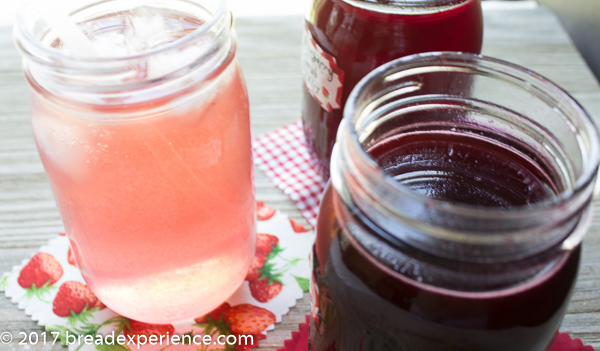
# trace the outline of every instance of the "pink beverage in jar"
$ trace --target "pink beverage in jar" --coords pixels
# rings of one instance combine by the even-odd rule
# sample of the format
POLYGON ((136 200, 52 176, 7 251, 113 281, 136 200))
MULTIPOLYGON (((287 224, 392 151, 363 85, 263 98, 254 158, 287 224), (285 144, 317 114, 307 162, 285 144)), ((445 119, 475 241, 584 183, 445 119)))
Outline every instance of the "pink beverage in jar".
POLYGON ((235 39, 230 15, 222 1, 198 0, 194 1, 158 1, 149 6, 128 7, 127 1, 101 2, 72 12, 71 17, 96 50, 94 54, 77 52, 45 25, 45 20, 31 9, 22 11, 15 32, 16 42, 24 56, 24 69, 32 89, 32 121, 35 139, 79 267, 89 287, 107 307, 125 316, 150 323, 169 323, 202 315, 222 303, 240 286, 251 262, 255 240, 255 208, 248 98, 244 81, 235 57, 235 39))

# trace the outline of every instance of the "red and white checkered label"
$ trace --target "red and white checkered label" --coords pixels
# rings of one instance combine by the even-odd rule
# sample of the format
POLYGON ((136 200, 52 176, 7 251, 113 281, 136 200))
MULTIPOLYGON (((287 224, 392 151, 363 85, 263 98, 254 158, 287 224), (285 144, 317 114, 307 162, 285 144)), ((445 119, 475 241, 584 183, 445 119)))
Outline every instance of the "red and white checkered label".
POLYGON ((311 225, 315 226, 321 196, 326 183, 317 170, 311 158, 304 134, 301 121, 299 121, 255 138, 253 143, 254 153, 254 161, 265 174, 296 203, 302 214, 311 225))

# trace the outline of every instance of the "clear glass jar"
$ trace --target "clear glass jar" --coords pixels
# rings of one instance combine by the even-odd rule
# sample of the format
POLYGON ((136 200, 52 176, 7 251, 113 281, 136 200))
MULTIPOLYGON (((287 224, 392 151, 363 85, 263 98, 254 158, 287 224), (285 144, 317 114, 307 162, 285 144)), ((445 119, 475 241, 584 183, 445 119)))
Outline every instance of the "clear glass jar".
POLYGON ((563 90, 532 71, 501 61, 472 54, 431 53, 409 56, 381 66, 359 83, 348 99, 332 158, 331 183, 324 195, 318 219, 311 288, 312 314, 310 329, 310 350, 319 350, 538 351, 548 350, 562 319, 576 278, 580 256, 580 243, 591 222, 591 207, 599 161, 599 136, 587 113, 563 90))
POLYGON ((43 4, 34 4, 20 12, 14 32, 16 44, 22 55, 25 74, 32 88, 32 122, 35 139, 79 267, 89 287, 103 303, 118 313, 137 320, 153 323, 169 323, 199 316, 217 307, 240 286, 252 260, 255 243, 255 209, 248 97, 244 80, 236 59, 236 42, 231 16, 222 0, 159 0, 146 2, 119 0, 115 1, 80 1, 65 14, 91 42, 93 53, 62 38, 56 18, 49 18, 43 4))
POLYGON ((379 66, 394 59, 413 54, 434 51, 455 51, 479 53, 482 45, 483 24, 480 0, 313 0, 307 15, 302 54, 302 73, 304 81, 304 92, 302 115, 307 142, 314 154, 317 166, 327 178, 331 152, 342 116, 342 109, 352 89, 369 72, 379 66))

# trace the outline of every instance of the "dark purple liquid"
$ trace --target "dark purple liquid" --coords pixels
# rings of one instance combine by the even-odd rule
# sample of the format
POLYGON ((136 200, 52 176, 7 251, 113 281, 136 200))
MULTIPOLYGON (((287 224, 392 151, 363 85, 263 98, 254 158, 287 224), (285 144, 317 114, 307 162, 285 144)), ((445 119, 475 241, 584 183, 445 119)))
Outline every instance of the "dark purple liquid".
POLYGON ((552 184, 552 180, 545 171, 522 155, 499 144, 480 138, 459 133, 443 132, 415 132, 403 134, 393 139, 389 139, 370 147, 369 152, 385 172, 394 177, 402 184, 423 195, 443 201, 483 206, 509 207, 536 203, 549 198, 557 191, 552 184))
MULTIPOLYGON (((335 192, 328 188, 321 203, 314 256, 312 298, 314 306, 310 332, 311 350, 336 350, 343 351, 366 350, 445 351, 541 351, 548 350, 562 319, 579 265, 580 249, 564 252, 552 250, 524 260, 499 264, 467 264, 430 256, 408 246, 392 248, 396 266, 386 265, 369 254, 354 237, 339 227, 332 203, 339 201, 335 192), (509 284, 495 286, 491 283, 497 275, 523 277, 524 272, 532 273, 509 284), (478 288, 463 284, 467 277, 478 277, 482 283, 478 288), (447 279, 447 272, 451 272, 458 279, 447 279)), ((446 201, 485 206, 508 207, 535 203, 551 197, 556 191, 552 179, 544 169, 520 153, 477 137, 447 133, 413 133, 370 146, 369 151, 385 171, 407 186, 427 196, 446 201)), ((372 232, 371 242, 385 243, 372 232)), ((358 214, 352 218, 359 222, 367 220, 358 214)))

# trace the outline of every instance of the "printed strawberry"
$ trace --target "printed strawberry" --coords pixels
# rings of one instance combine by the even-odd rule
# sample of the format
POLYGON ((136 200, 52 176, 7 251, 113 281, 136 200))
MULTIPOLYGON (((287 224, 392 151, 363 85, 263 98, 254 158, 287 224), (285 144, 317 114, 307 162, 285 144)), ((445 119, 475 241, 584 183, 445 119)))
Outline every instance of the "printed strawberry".
POLYGON ((50 286, 57 282, 63 274, 63 270, 59 262, 50 254, 43 252, 39 252, 33 256, 31 260, 23 267, 18 278, 18 284, 25 289, 39 289, 45 286, 50 286))
POLYGON ((53 302, 53 312, 60 317, 65 317, 74 318, 72 322, 73 324, 77 321, 86 321, 94 311, 105 307, 92 292, 87 286, 79 282, 69 281, 62 284, 53 302))
MULTIPOLYGON (((129 320, 129 324, 124 329, 124 333, 128 341, 130 336, 138 343, 140 336, 145 336, 147 341, 150 336, 155 335, 160 338, 161 335, 172 335, 175 330, 173 326, 169 324, 164 325, 154 324, 150 324, 137 321, 133 320, 129 320)), ((142 343, 144 340, 142 338, 142 343)))
POLYGON ((251 281, 260 278, 261 274, 261 270, 268 258, 269 254, 276 250, 275 255, 280 252, 280 251, 277 245, 279 240, 276 236, 271 235, 267 234, 257 234, 256 243, 256 248, 255 255, 253 259, 245 280, 251 281))
POLYGON ((229 303, 225 302, 207 314, 198 318, 194 319, 196 323, 203 323, 207 322, 209 317, 214 321, 218 321, 231 307, 229 303))
POLYGON ((323 95, 325 98, 329 98, 329 92, 323 85, 322 90, 323 95))
POLYGON ((265 303, 271 300, 281 292, 283 285, 281 281, 284 272, 288 270, 293 265, 295 265, 295 260, 290 261, 284 266, 278 269, 275 266, 275 261, 268 259, 274 257, 282 251, 277 245, 267 258, 267 260, 263 266, 259 271, 261 276, 257 279, 249 281, 249 285, 251 294, 257 301, 265 303))
POLYGON ((242 304, 233 307, 225 313, 225 320, 230 324, 230 328, 233 333, 239 335, 256 335, 261 333, 269 326, 276 322, 276 316, 269 310, 248 304, 242 304))
MULTIPOLYGON (((225 315, 232 307, 226 302, 225 302, 212 311, 205 315, 195 319, 196 324, 194 326, 202 328, 205 335, 210 335, 215 336, 217 333, 224 336, 233 335, 229 323, 225 319, 225 315)), ((235 351, 236 345, 225 345, 224 351, 235 351)))
POLYGON ((267 234, 257 234, 256 243, 256 254, 262 255, 266 257, 272 252, 274 247, 278 244, 279 239, 275 236, 267 234))
POLYGON ((275 297, 281 292, 282 288, 281 282, 273 280, 267 277, 261 279, 250 281, 249 285, 251 294, 256 300, 260 302, 265 303, 269 301, 275 297))
POLYGON ((293 219, 289 219, 290 222, 295 233, 303 233, 311 231, 311 228, 306 228, 302 225, 294 221, 296 220, 293 219))
POLYGON ((247 274, 245 280, 250 281, 254 280, 259 279, 261 275, 261 271, 260 271, 263 267, 267 259, 266 256, 257 253, 253 258, 251 265, 247 274))
POLYGON ((276 212, 273 208, 269 206, 264 204, 265 203, 261 201, 257 201, 256 203, 257 209, 257 216, 259 220, 267 220, 274 216, 275 212, 276 212))
POLYGON ((74 256, 70 247, 68 250, 68 263, 74 266, 77 266, 74 256))

